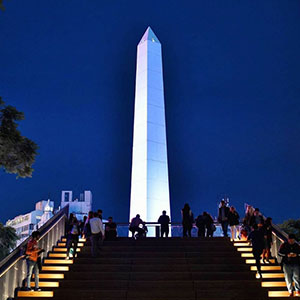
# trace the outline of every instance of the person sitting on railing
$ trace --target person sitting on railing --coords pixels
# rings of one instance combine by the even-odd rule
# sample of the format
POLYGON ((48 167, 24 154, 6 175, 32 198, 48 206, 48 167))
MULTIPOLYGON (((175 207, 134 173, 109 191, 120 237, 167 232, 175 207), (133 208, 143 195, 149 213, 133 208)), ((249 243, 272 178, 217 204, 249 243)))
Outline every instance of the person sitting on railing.
POLYGON ((208 213, 207 212, 203 212, 203 216, 205 225, 206 233, 206 237, 213 237, 214 231, 216 231, 216 226, 215 226, 213 217, 208 213))
POLYGON ((262 278, 260 261, 261 255, 263 251, 264 247, 264 235, 263 230, 259 229, 257 225, 255 223, 252 228, 253 229, 249 235, 248 236, 248 241, 251 242, 252 246, 252 250, 254 258, 256 262, 257 272, 257 276, 258 278, 262 278))
POLYGON ((228 218, 229 223, 231 231, 231 239, 233 240, 237 240, 235 239, 239 238, 239 215, 235 209, 235 207, 231 206, 229 211, 228 218))
POLYGON ((285 277, 286 285, 291 297, 293 297, 293 280, 294 282, 296 291, 295 296, 300 297, 300 273, 299 269, 300 259, 300 247, 298 243, 296 243, 296 236, 293 234, 289 234, 288 241, 283 243, 280 247, 278 254, 282 259, 282 265, 285 277))
POLYGON ((110 241, 115 240, 117 236, 117 224, 114 222, 112 217, 109 217, 108 219, 108 223, 105 224, 105 240, 110 241))
POLYGON ((193 226, 194 220, 194 216, 192 212, 188 203, 185 203, 185 204, 182 210, 181 211, 182 217, 183 233, 183 237, 187 237, 187 236, 191 237, 191 231, 193 226))
POLYGON ((132 233, 132 237, 134 238, 136 237, 135 234, 137 231, 137 237, 141 237, 145 236, 146 232, 145 227, 145 222, 141 219, 139 214, 137 214, 135 218, 132 218, 132 219, 129 226, 129 231, 133 232, 132 233))
POLYGON ((163 237, 165 235, 167 238, 169 233, 169 228, 170 218, 166 213, 165 209, 163 212, 162 210, 162 215, 159 217, 158 222, 161 226, 160 229, 161 227, 161 237, 163 237))
POLYGON ((68 259, 71 257, 75 257, 78 243, 80 232, 79 223, 76 217, 74 215, 73 218, 70 220, 69 221, 67 232, 67 240, 66 244, 67 248, 67 255, 66 259, 68 259))
POLYGON ((263 261, 268 264, 270 263, 271 253, 272 237, 272 218, 268 217, 269 218, 266 218, 263 228, 264 232, 264 236, 265 246, 262 255, 263 261))
POLYGON ((26 253, 27 273, 27 290, 31 292, 31 286, 30 282, 31 282, 32 273, 34 272, 35 280, 35 286, 34 290, 37 291, 42 291, 39 287, 39 271, 38 260, 39 256, 44 250, 38 247, 37 242, 40 237, 40 233, 38 231, 34 231, 28 243, 27 244, 26 253))

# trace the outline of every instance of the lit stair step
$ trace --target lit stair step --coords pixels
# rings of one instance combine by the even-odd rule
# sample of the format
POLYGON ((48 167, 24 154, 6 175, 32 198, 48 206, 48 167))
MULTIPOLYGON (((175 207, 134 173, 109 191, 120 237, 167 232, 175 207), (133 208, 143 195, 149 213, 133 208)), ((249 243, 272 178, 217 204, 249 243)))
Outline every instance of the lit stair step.
MULTIPOLYGON (((263 279, 278 278, 284 278, 284 274, 282 273, 262 273, 262 277, 263 279)), ((257 276, 255 277, 258 277, 258 273, 257 276)))
MULTIPOLYGON (((261 270, 264 271, 281 271, 281 267, 279 266, 269 266, 263 265, 265 266, 261 266, 261 270)), ((257 267, 256 266, 252 266, 250 267, 251 271, 257 271, 257 267)))
POLYGON ((245 247, 250 246, 250 243, 248 242, 236 242, 235 241, 234 246, 239 247, 245 247))
POLYGON ((240 247, 242 248, 237 248, 237 251, 242 252, 252 252, 253 248, 252 250, 252 247, 240 247))
POLYGON ((241 253, 241 257, 252 257, 250 258, 254 257, 252 253, 241 253))
MULTIPOLYGON (((59 242, 56 244, 60 247, 66 247, 66 243, 64 242, 59 242)), ((82 247, 85 245, 83 243, 79 243, 78 242, 77 247, 82 247)))
MULTIPOLYGON (((53 249, 54 252, 67 252, 67 248, 63 248, 55 247, 53 249)), ((81 250, 82 249, 78 248, 77 247, 76 252, 80 252, 81 250)))
MULTIPOLYGON (((64 274, 62 273, 52 273, 54 274, 48 273, 40 273, 39 276, 40 279, 64 279, 64 274)), ((33 277, 34 279, 34 275, 33 273, 33 277)))
MULTIPOLYGON (((246 259, 246 264, 255 264, 255 262, 256 264, 255 259, 246 259)), ((270 262, 274 264, 275 263, 275 259, 270 259, 270 262)))
MULTIPOLYGON (((86 242, 86 239, 80 238, 79 241, 80 242, 82 243, 86 242)), ((68 240, 66 238, 61 238, 63 239, 60 241, 65 242, 68 240)))
POLYGON ((67 253, 49 253, 49 257, 52 258, 63 258, 67 257, 67 253))
POLYGON ((38 292, 32 291, 19 291, 18 293, 18 297, 26 297, 30 298, 43 297, 53 297, 53 291, 42 291, 38 292))
POLYGON ((265 281, 267 282, 262 282, 261 285, 263 287, 269 288, 274 287, 286 287, 286 285, 285 281, 265 281))
POLYGON ((69 266, 42 266, 42 271, 69 271, 69 266))
MULTIPOLYGON (((59 287, 59 282, 57 281, 52 281, 50 282, 46 281, 42 281, 40 282, 39 283, 39 287, 43 288, 48 287, 59 287)), ((31 282, 31 287, 35 287, 35 282, 31 282)))
POLYGON ((269 291, 268 294, 269 297, 289 297, 289 292, 287 291, 269 291))
POLYGON ((71 259, 45 259, 44 262, 44 264, 73 264, 73 260, 71 259))

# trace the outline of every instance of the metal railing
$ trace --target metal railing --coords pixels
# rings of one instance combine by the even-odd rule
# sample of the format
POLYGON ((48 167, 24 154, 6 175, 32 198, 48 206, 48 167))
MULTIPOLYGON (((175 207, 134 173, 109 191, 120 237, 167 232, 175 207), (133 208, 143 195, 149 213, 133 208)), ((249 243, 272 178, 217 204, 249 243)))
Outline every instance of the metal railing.
MULTIPOLYGON (((16 299, 17 292, 23 285, 27 273, 26 264, 26 260, 24 259, 23 250, 28 242, 29 238, 23 242, 5 258, 0 262, 0 300, 16 299)), ((38 242, 39 247, 45 250, 45 256, 49 250, 50 251, 60 238, 65 235, 65 226, 67 218, 68 212, 68 206, 66 206, 55 215, 45 224, 39 229, 41 236, 38 242)))
MULTIPOLYGON (((169 236, 176 237, 182 237, 183 235, 183 228, 182 223, 178 222, 171 222, 169 226, 169 236)), ((147 225, 148 232, 147 237, 160 237, 160 224, 156 222, 145 222, 146 227, 147 225)), ((132 235, 129 231, 129 222, 118 222, 117 225, 117 232, 119 237, 127 237, 132 235)), ((214 237, 223 236, 222 234, 222 230, 221 226, 218 222, 214 222, 215 226, 216 226, 216 230, 213 235, 214 237)), ((197 237, 198 235, 198 228, 194 225, 193 225, 191 233, 192 233, 192 237, 197 237)))

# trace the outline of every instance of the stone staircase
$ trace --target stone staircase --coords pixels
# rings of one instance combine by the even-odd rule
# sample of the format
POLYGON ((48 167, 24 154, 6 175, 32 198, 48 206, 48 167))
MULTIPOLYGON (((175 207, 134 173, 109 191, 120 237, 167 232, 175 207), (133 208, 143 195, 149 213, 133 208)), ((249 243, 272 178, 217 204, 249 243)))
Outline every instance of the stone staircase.
POLYGON ((99 258, 94 259, 90 257, 91 250, 89 245, 82 240, 78 252, 78 258, 66 260, 65 238, 61 240, 44 261, 43 269, 40 275, 40 287, 44 290, 40 292, 31 292, 19 291, 18 299, 43 299, 50 297, 55 299, 90 300, 94 299, 113 300, 136 300, 140 299, 153 300, 202 300, 206 299, 213 300, 220 299, 224 300, 235 299, 247 300, 253 299, 257 300, 270 298, 277 299, 288 296, 280 267, 275 265, 263 265, 263 280, 257 279, 250 245, 246 242, 231 242, 228 238, 205 238, 172 238, 164 239, 148 238, 140 240, 134 240, 127 238, 119 238, 115 241, 104 243, 99 258))

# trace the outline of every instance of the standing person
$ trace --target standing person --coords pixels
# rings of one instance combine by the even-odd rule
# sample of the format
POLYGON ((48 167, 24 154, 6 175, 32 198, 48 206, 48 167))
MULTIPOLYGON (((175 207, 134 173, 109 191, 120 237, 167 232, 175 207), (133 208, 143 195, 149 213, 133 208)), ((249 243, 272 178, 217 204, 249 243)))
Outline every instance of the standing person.
POLYGON ((221 223, 222 228, 224 237, 228 237, 228 224, 229 207, 227 207, 224 200, 223 199, 220 203, 219 211, 218 215, 218 219, 219 223, 221 223))
POLYGON ((198 237, 205 237, 205 220, 204 216, 200 214, 200 216, 199 214, 195 221, 196 226, 198 229, 198 237))
POLYGON ((68 234, 66 246, 67 246, 67 255, 66 259, 69 259, 69 257, 75 257, 78 243, 80 232, 79 223, 76 217, 74 216, 71 221, 71 222, 68 226, 68 234), (72 247, 72 252, 70 251, 71 249, 72 247))
POLYGON ((30 291, 31 289, 31 285, 30 285, 32 274, 34 271, 35 279, 35 286, 34 290, 37 291, 42 291, 39 287, 39 269, 38 262, 39 254, 40 254, 45 251, 38 247, 37 242, 40 237, 40 233, 38 231, 34 231, 28 243, 27 244, 26 253, 27 259, 26 257, 27 269, 27 290, 30 291))
POLYGON ((252 216, 251 215, 250 221, 250 225, 251 227, 256 224, 258 226, 263 226, 264 222, 264 220, 262 214, 260 212, 259 208, 255 208, 255 209, 252 216))
POLYGON ((90 239, 91 237, 91 229, 89 221, 93 218, 94 214, 93 211, 89 211, 88 217, 87 218, 84 224, 83 233, 83 237, 87 239, 90 239))
POLYGON ((135 218, 132 218, 132 219, 129 226, 129 231, 133 232, 132 233, 132 237, 134 238, 135 237, 135 233, 136 231, 139 237, 140 237, 144 235, 145 233, 145 225, 143 220, 141 219, 139 214, 137 214, 135 218))
POLYGON ((264 262, 269 264, 270 262, 271 253, 272 237, 272 218, 268 217, 265 222, 263 228, 264 232, 264 236, 265 246, 263 251, 262 256, 264 262))
POLYGON ((239 238, 239 215, 235 209, 235 207, 231 206, 229 211, 228 218, 229 223, 231 231, 231 236, 232 240, 237 240, 235 239, 239 238))
POLYGON ((206 237, 213 237, 213 234, 216 229, 215 224, 214 226, 214 221, 212 217, 209 213, 205 212, 203 212, 203 216, 206 230, 206 237))
POLYGON ((163 214, 159 217, 158 222, 161 226, 160 225, 161 231, 161 237, 163 237, 165 235, 167 238, 169 233, 169 228, 170 218, 167 214, 166 216, 166 212, 165 210, 161 213, 163 214))
POLYGON ((96 257, 98 255, 98 251, 100 250, 101 245, 104 238, 104 233, 103 226, 102 222, 97 213, 94 213, 93 218, 90 219, 89 222, 91 230, 91 249, 92 257, 96 257))
POLYGON ((183 237, 187 237, 187 233, 190 238, 191 236, 191 232, 193 225, 194 221, 194 217, 192 212, 188 203, 186 203, 181 211, 182 215, 183 234, 183 237))
POLYGON ((300 258, 299 260, 300 252, 300 247, 298 243, 296 243, 296 238, 294 234, 289 234, 288 241, 283 243, 280 247, 278 254, 282 259, 282 264, 285 277, 286 285, 291 297, 293 296, 293 280, 294 282, 296 291, 295 296, 300 297, 300 274, 299 270, 300 258))
POLYGON ((263 251, 264 247, 264 235, 263 230, 258 230, 258 227, 255 223, 252 228, 254 228, 248 236, 248 241, 252 243, 252 247, 253 255, 255 259, 256 263, 257 271, 258 278, 262 278, 260 261, 261 255, 263 251))
POLYGON ((98 209, 97 212, 98 216, 101 220, 102 222, 103 218, 103 213, 102 209, 98 209))
POLYGON ((112 217, 109 217, 108 219, 108 223, 105 224, 105 240, 111 241, 116 239, 117 235, 117 224, 114 222, 112 217))
POLYGON ((245 229, 247 234, 244 234, 244 236, 247 236, 251 231, 251 227, 250 223, 251 217, 252 217, 254 212, 254 208, 250 205, 246 204, 246 207, 245 216, 243 220, 243 223, 244 231, 245 229))

